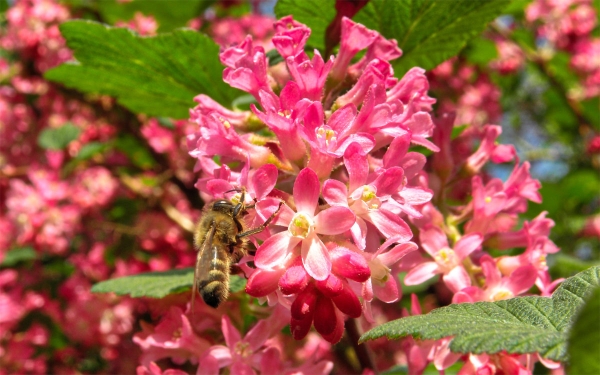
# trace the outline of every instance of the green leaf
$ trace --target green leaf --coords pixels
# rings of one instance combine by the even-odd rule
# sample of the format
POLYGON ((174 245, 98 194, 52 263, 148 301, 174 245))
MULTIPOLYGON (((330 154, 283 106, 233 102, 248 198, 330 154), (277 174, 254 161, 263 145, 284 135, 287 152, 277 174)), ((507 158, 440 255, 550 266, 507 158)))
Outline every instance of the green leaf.
MULTIPOLYGON (((96 284, 92 287, 91 291, 95 293, 106 293, 113 292, 118 295, 128 295, 135 298, 139 297, 162 298, 170 294, 185 292, 192 288, 194 268, 186 268, 161 272, 155 272, 145 273, 103 281, 96 284)), ((230 291, 234 293, 245 289, 246 279, 236 275, 230 275, 230 291)))
POLYGON ((403 56, 392 62, 397 76, 401 76, 411 68, 417 66, 429 70, 451 57, 456 55, 465 46, 468 41, 482 32, 487 24, 499 16, 508 3, 508 0, 455 0, 451 1, 411 0, 402 1, 392 0, 371 0, 366 6, 357 13, 353 20, 379 32, 387 38, 392 38, 398 40, 398 45, 403 51, 403 56))
POLYGON ((37 257, 37 253, 35 251, 32 247, 19 247, 21 248, 16 248, 8 251, 4 256, 4 258, 0 264, 1 267, 7 267, 5 268, 13 267, 19 263, 35 259, 37 257))
POLYGON ((0 13, 4 13, 9 7, 8 2, 7 0, 0 0, 0 13))
POLYGON ((360 338, 360 342, 383 337, 394 339, 409 335, 422 339, 437 339, 454 336, 449 347, 453 352, 464 353, 497 353, 504 350, 510 353, 527 353, 538 352, 543 356, 553 360, 563 361, 567 360, 566 341, 574 316, 594 287, 600 285, 600 267, 593 267, 565 281, 550 298, 544 297, 523 297, 494 302, 486 302, 455 304, 433 310, 430 314, 409 317, 386 323, 367 332, 360 338))
POLYGON ((576 318, 570 333, 568 350, 570 358, 569 374, 592 375, 600 374, 600 289, 597 286, 576 318))
POLYGON ((198 16, 215 1, 207 0, 135 0, 128 2, 119 2, 115 0, 103 0, 97 2, 98 10, 104 21, 113 24, 118 21, 127 21, 133 18, 136 12, 139 12, 146 16, 152 15, 156 20, 159 26, 158 32, 167 32, 179 27, 185 27, 188 21, 198 16))
POLYGON ((156 272, 144 273, 103 281, 94 285, 91 290, 93 293, 104 293, 113 292, 118 295, 129 295, 134 298, 139 297, 162 298, 170 294, 182 292, 192 288, 194 268, 186 268, 184 269, 179 269, 162 272, 156 272))
POLYGON ((176 30, 171 33, 150 37, 141 37, 124 28, 114 28, 90 21, 75 20, 61 24, 60 29, 77 61, 61 65, 46 72, 45 77, 50 80, 62 83, 66 86, 84 92, 115 96, 120 104, 137 113, 181 119, 189 117, 188 110, 194 106, 193 97, 200 93, 206 93, 225 106, 242 93, 226 85, 222 79, 223 67, 218 58, 219 48, 209 37, 192 30, 176 30))
POLYGON ((236 275, 230 275, 230 281, 229 288, 232 293, 240 292, 241 291, 245 289, 247 280, 244 278, 240 276, 236 275))
POLYGON ((85 160, 89 159, 98 154, 102 153, 110 147, 108 144, 100 142, 91 142, 84 145, 74 159, 79 160, 85 160))
POLYGON ((115 148, 127 155, 134 165, 142 169, 151 169, 156 163, 150 152, 140 140, 129 134, 125 134, 116 139, 114 143, 115 148))
POLYGON ((72 141, 77 139, 82 131, 71 123, 67 123, 62 126, 57 128, 45 128, 39 135, 37 141, 38 145, 44 149, 55 150, 59 150, 63 149, 72 141))
POLYGON ((307 45, 318 49, 322 51, 325 49, 325 33, 328 26, 332 22, 336 15, 335 4, 335 0, 304 0, 300 1, 294 0, 279 0, 275 7, 275 16, 279 18, 289 15, 293 15, 293 19, 308 26, 311 30, 311 34, 307 42, 307 45))

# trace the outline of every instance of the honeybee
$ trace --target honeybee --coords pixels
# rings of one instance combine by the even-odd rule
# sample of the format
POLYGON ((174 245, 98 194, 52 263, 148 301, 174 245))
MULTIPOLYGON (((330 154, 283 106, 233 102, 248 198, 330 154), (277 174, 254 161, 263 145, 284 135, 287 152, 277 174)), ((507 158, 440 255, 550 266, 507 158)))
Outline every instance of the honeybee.
POLYGON ((279 211, 284 201, 281 201, 276 211, 261 226, 245 231, 241 215, 248 209, 255 205, 247 206, 244 203, 245 194, 243 190, 238 204, 234 204, 227 200, 217 200, 206 206, 194 233, 194 241, 195 247, 198 251, 194 274, 192 293, 192 306, 194 306, 196 294, 198 290, 205 303, 214 308, 227 299, 229 294, 229 279, 231 265, 236 263, 246 254, 248 241, 247 237, 261 232, 267 227, 279 211))

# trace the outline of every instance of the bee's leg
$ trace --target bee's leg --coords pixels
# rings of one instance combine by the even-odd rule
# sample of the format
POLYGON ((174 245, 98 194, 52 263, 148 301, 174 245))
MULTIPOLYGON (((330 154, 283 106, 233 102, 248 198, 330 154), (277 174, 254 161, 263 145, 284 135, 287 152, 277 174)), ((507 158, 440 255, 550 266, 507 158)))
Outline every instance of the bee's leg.
POLYGON ((280 210, 284 202, 280 201, 279 205, 276 211, 260 226, 246 231, 241 233, 238 233, 236 236, 238 239, 262 232, 270 223, 278 213, 280 210))
POLYGON ((237 217, 241 212, 245 211, 247 207, 246 207, 244 203, 245 199, 245 190, 244 188, 241 192, 240 201, 234 208, 233 213, 233 217, 237 217))

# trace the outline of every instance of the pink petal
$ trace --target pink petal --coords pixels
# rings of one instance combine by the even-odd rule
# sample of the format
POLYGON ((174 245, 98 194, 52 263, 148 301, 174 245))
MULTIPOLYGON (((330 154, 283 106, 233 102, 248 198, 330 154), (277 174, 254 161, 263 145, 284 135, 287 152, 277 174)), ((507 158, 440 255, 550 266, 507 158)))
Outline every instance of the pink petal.
POLYGON ((313 216, 317 205, 320 192, 320 184, 316 173, 309 168, 304 168, 298 175, 294 184, 293 192, 294 200, 296 206, 297 212, 301 212, 313 216))
POLYGON ((433 192, 429 189, 405 187, 400 191, 399 195, 404 199, 406 203, 410 204, 415 205, 423 204, 429 202, 433 196, 433 192))
POLYGON ((221 198, 226 191, 230 191, 235 188, 227 181, 220 179, 214 179, 206 182, 206 191, 214 197, 218 197, 221 198))
POLYGON ((365 249, 366 245, 367 223, 361 218, 356 216, 356 223, 352 226, 351 231, 352 238, 354 242, 359 249, 365 249))
POLYGON ((232 324, 228 316, 224 315, 222 318, 222 331, 225 339, 226 345, 230 348, 234 348, 235 344, 241 340, 241 336, 239 332, 232 324))
POLYGON ((390 274, 388 278, 383 286, 379 285, 377 282, 373 283, 373 288, 375 296, 380 300, 386 303, 391 303, 396 301, 399 299, 399 295, 398 282, 394 274, 390 274))
POLYGON ((256 372, 253 370, 251 366, 243 362, 237 361, 235 361, 231 367, 230 369, 231 371, 231 375, 256 375, 256 372))
POLYGON ((335 205, 348 206, 348 192, 345 184, 340 181, 332 179, 329 179, 324 182, 323 187, 322 195, 326 202, 331 205, 335 205))
POLYGON ((380 231, 383 236, 388 237, 395 237, 397 242, 408 242, 412 237, 412 233, 409 227, 404 220, 403 220, 398 216, 384 209, 373 210, 368 213, 367 216, 375 227, 380 231))
POLYGON ((334 305, 330 298, 324 297, 318 298, 315 311, 314 322, 315 329, 322 335, 331 334, 335 329, 335 325, 331 323, 336 320, 335 309, 334 305))
POLYGON ((229 365, 232 363, 232 359, 231 352, 229 348, 221 345, 216 345, 209 348, 206 354, 212 357, 217 360, 219 367, 224 367, 229 365))
POLYGON ((218 363, 216 359, 210 355, 206 355, 199 359, 199 365, 196 372, 196 375, 219 375, 219 368, 218 363))
POLYGON ((435 262, 425 262, 417 266, 409 271, 404 279, 404 285, 417 285, 422 283, 430 279, 439 273, 438 268, 438 264, 435 262))
POLYGON ((342 312, 353 318, 357 318, 360 317, 362 310, 361 304, 357 297, 348 285, 346 284, 341 293, 334 297, 332 299, 336 307, 342 312))
POLYGON ((472 288, 476 288, 474 287, 469 287, 453 295, 452 302, 453 304, 466 303, 472 303, 476 301, 476 300, 472 298, 470 294, 466 292, 466 289, 472 288))
POLYGON ((302 250, 301 252, 304 266, 308 274, 317 280, 324 280, 329 276, 332 265, 329 256, 328 250, 314 231, 312 231, 302 243, 302 250))
POLYGON ((328 235, 340 234, 350 229, 356 221, 355 215, 349 208, 341 206, 333 206, 318 213, 314 219, 315 221, 315 229, 317 233, 328 235))
POLYGON ((277 375, 283 373, 283 364, 280 359, 281 355, 280 351, 275 347, 270 347, 263 352, 259 354, 260 363, 261 375, 277 375))
POLYGON ((460 259, 464 259, 481 246, 483 239, 481 235, 477 233, 473 233, 464 236, 455 244, 454 249, 455 252, 460 259))
POLYGON ((454 293, 459 292, 465 288, 471 286, 471 280, 469 275, 466 271, 462 266, 457 266, 452 269, 449 273, 443 276, 443 279, 446 285, 454 293))
POLYGON ((257 250, 254 261, 257 267, 262 268, 272 268, 275 266, 281 265, 281 263, 287 254, 300 240, 300 239, 291 236, 290 232, 286 230, 269 237, 257 250))
POLYGON ((318 281, 314 284, 317 286, 318 290, 322 292, 327 298, 332 298, 340 294, 344 290, 344 285, 341 279, 331 273, 326 280, 318 281))
POLYGON ((407 133, 403 135, 395 138, 394 139, 389 146, 383 158, 383 164, 384 168, 389 168, 395 166, 400 166, 400 163, 406 154, 409 148, 411 135, 407 133))
POLYGON ((255 297, 261 297, 266 296, 271 293, 275 292, 278 286, 278 282, 280 278, 285 270, 284 268, 279 268, 273 271, 260 269, 255 270, 249 278, 245 289, 248 294, 255 297))
POLYGON ((446 236, 442 230, 437 227, 431 226, 423 230, 421 230, 419 238, 420 238, 422 248, 430 255, 435 256, 441 249, 449 247, 446 236))
POLYGON ((502 277, 501 273, 492 257, 485 253, 480 259, 480 263, 482 270, 482 272, 485 278, 486 287, 488 288, 497 286, 500 282, 502 277))
POLYGON ((411 242, 400 244, 396 246, 387 252, 379 255, 377 257, 385 266, 390 267, 402 259, 405 255, 418 249, 418 247, 415 243, 411 242))
POLYGON ((375 188, 377 192, 377 196, 380 197, 388 196, 397 193, 403 182, 404 171, 399 167, 393 167, 386 170, 376 178, 376 180, 371 183, 375 188))
POLYGON ((363 151, 361 145, 352 143, 345 151, 344 156, 344 164, 348 172, 350 181, 349 191, 352 192, 361 186, 366 185, 369 168, 366 155, 363 151))
POLYGON ((274 188, 277 181, 278 173, 277 167, 272 164, 265 164, 257 170, 252 176, 250 181, 250 185, 249 189, 253 189, 256 200, 260 200, 263 198, 274 188))
POLYGON ((364 282, 370 278, 370 269, 366 260, 361 253, 354 252, 344 247, 336 247, 330 251, 330 255, 332 263, 332 272, 340 276, 345 277, 358 282, 364 282))
POLYGON ((297 257, 291 266, 289 266, 283 275, 279 280, 279 286, 281 290, 284 295, 289 295, 298 293, 304 289, 307 285, 310 279, 310 278, 303 266, 301 257, 297 257))
POLYGON ((534 284, 537 278, 537 272, 536 268, 532 265, 525 265, 515 270, 508 278, 505 285, 508 289, 512 291, 515 296, 519 295, 528 291, 534 284))
POLYGON ((355 144, 359 145, 362 150, 362 153, 366 154, 372 150, 375 144, 375 140, 370 134, 364 133, 360 133, 358 134, 352 134, 345 138, 342 142, 338 144, 335 154, 341 156, 343 155, 350 145, 355 144))
POLYGON ((356 115, 356 107, 352 105, 346 105, 334 112, 329 119, 327 123, 333 130, 340 134, 350 127, 356 115))
POLYGON ((250 344, 252 351, 255 351, 261 347, 269 337, 271 334, 271 323, 265 319, 259 321, 255 326, 250 329, 244 338, 244 341, 250 344))
POLYGON ((329 321, 329 324, 333 325, 334 329, 332 333, 328 334, 322 334, 323 338, 329 342, 333 344, 337 343, 341 340, 344 330, 344 319, 343 315, 339 310, 334 308, 335 316, 335 320, 329 321))

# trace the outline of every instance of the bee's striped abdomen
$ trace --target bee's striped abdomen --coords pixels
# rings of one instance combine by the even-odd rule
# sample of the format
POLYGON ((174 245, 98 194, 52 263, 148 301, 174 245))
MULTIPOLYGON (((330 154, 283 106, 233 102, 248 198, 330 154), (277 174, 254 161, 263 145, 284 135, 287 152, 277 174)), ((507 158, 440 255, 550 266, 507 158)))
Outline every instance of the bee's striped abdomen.
POLYGON ((206 304, 216 308, 219 304, 227 299, 229 290, 230 257, 226 246, 219 246, 215 244, 202 253, 200 261, 201 266, 198 283, 198 288, 202 297, 206 304))

